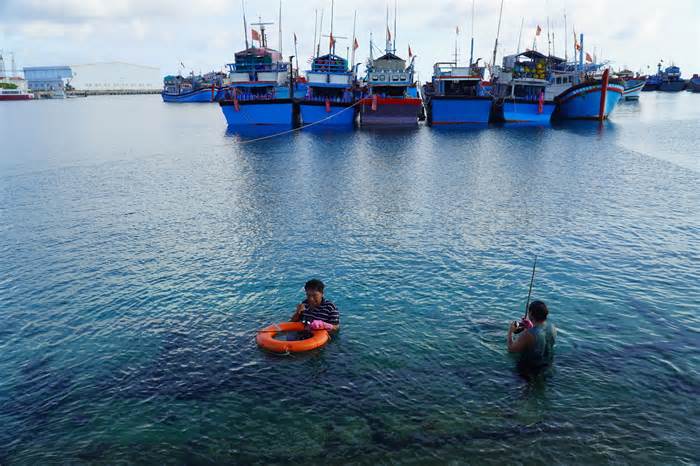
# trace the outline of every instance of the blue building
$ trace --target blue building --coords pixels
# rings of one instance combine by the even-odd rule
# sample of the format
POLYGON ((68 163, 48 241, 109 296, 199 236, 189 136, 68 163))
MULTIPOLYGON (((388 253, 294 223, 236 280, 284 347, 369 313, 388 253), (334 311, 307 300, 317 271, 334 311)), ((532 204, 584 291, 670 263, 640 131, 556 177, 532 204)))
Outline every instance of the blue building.
POLYGON ((73 72, 69 66, 42 66, 40 67, 26 67, 23 69, 25 78, 27 80, 29 89, 33 92, 46 93, 57 96, 65 95, 66 80, 73 78, 73 72))

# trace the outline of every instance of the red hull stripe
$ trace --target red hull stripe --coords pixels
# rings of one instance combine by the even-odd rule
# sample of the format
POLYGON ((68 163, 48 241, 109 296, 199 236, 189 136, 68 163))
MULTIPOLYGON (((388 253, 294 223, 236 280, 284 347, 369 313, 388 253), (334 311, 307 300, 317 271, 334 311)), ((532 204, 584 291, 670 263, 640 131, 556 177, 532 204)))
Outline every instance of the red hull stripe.
MULTIPOLYGON (((381 98, 381 97, 377 99, 377 104, 383 105, 385 104, 394 105, 421 106, 421 99, 415 98, 381 98)), ((372 105, 372 98, 366 98, 362 99, 362 105, 372 105)))

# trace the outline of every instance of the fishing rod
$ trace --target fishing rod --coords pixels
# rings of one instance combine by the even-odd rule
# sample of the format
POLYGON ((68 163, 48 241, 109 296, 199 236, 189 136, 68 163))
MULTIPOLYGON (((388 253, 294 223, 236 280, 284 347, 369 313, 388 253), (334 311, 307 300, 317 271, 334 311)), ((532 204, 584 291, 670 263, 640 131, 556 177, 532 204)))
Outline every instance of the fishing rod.
POLYGON ((537 257, 535 254, 535 257, 532 272, 528 295, 525 310, 525 314, 524 316, 526 319, 527 315, 530 301, 534 280, 537 261, 537 257))
POLYGON ((532 323, 528 320, 528 310, 530 302, 532 289, 533 287, 536 268, 537 260, 537 255, 535 255, 529 288, 527 300, 525 308, 525 313, 523 317, 520 322, 514 321, 517 327, 514 333, 519 333, 527 329, 532 327, 532 323))

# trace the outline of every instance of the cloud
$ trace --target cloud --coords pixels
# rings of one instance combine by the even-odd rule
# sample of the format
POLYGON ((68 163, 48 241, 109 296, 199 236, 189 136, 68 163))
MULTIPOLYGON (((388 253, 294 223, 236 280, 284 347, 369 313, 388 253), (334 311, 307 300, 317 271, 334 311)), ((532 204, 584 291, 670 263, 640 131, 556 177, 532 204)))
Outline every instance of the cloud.
MULTIPOLYGON (((197 70, 215 69, 232 60, 233 53, 244 46, 240 3, 236 0, 202 0, 187 6, 167 0, 0 0, 0 32, 4 48, 14 50, 19 58, 29 64, 90 62, 100 60, 120 60, 160 66, 165 72, 183 61, 197 70)), ((515 52, 520 37, 522 48, 533 43, 535 26, 541 25, 545 31, 538 41, 541 50, 547 48, 547 17, 554 37, 553 48, 561 56, 566 42, 571 56, 573 29, 586 34, 586 47, 603 51, 603 57, 641 70, 661 59, 678 63, 687 75, 700 71, 700 56, 697 52, 700 0, 678 0, 661 6, 657 0, 637 0, 631 9, 628 3, 615 3, 604 0, 551 0, 545 1, 505 0, 498 55, 515 52), (567 14, 567 33, 565 37, 563 14, 567 14), (520 36, 521 20, 525 25, 520 36)), ((464 61, 469 50, 472 2, 461 0, 399 0, 397 47, 399 54, 406 56, 408 43, 418 56, 417 65, 423 80, 429 79, 433 62, 449 59, 454 55, 455 26, 460 25, 459 49, 464 61)), ((357 57, 363 63, 369 52, 369 34, 373 31, 376 46, 383 48, 387 3, 375 0, 355 0, 351 3, 335 2, 335 35, 351 36, 354 10, 358 12, 357 34, 360 46, 357 57)), ((284 51, 287 56, 292 48, 292 32, 298 35, 300 63, 313 53, 314 9, 324 9, 324 33, 328 33, 330 0, 283 0, 284 51)), ((474 31, 476 57, 492 57, 500 3, 496 0, 476 0, 474 31)), ((248 22, 260 17, 277 22, 278 0, 247 0, 248 22)), ((277 25, 270 27, 270 43, 277 45, 277 25)), ((343 55, 351 40, 339 41, 343 55)), ((389 0, 390 10, 393 18, 393 1, 389 0)))

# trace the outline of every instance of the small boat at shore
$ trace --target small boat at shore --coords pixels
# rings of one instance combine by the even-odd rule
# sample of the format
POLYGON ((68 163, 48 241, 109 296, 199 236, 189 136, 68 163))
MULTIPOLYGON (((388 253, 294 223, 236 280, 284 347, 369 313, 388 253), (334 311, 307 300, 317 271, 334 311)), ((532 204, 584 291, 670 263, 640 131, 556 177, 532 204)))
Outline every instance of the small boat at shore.
POLYGON ((0 77, 0 101, 22 101, 31 100, 35 97, 28 91, 26 82, 23 78, 15 77, 10 77, 4 78, 0 77))
POLYGON ((180 75, 175 76, 169 75, 164 78, 164 88, 161 95, 164 102, 173 103, 214 102, 220 100, 223 95, 222 88, 226 75, 223 73, 214 72, 199 76, 192 74, 186 78, 180 75))
POLYGON ((8 77, 5 67, 4 59, 0 51, 0 101, 19 101, 32 100, 35 96, 29 92, 27 81, 23 78, 17 75, 14 69, 14 55, 12 55, 12 69, 8 77))

